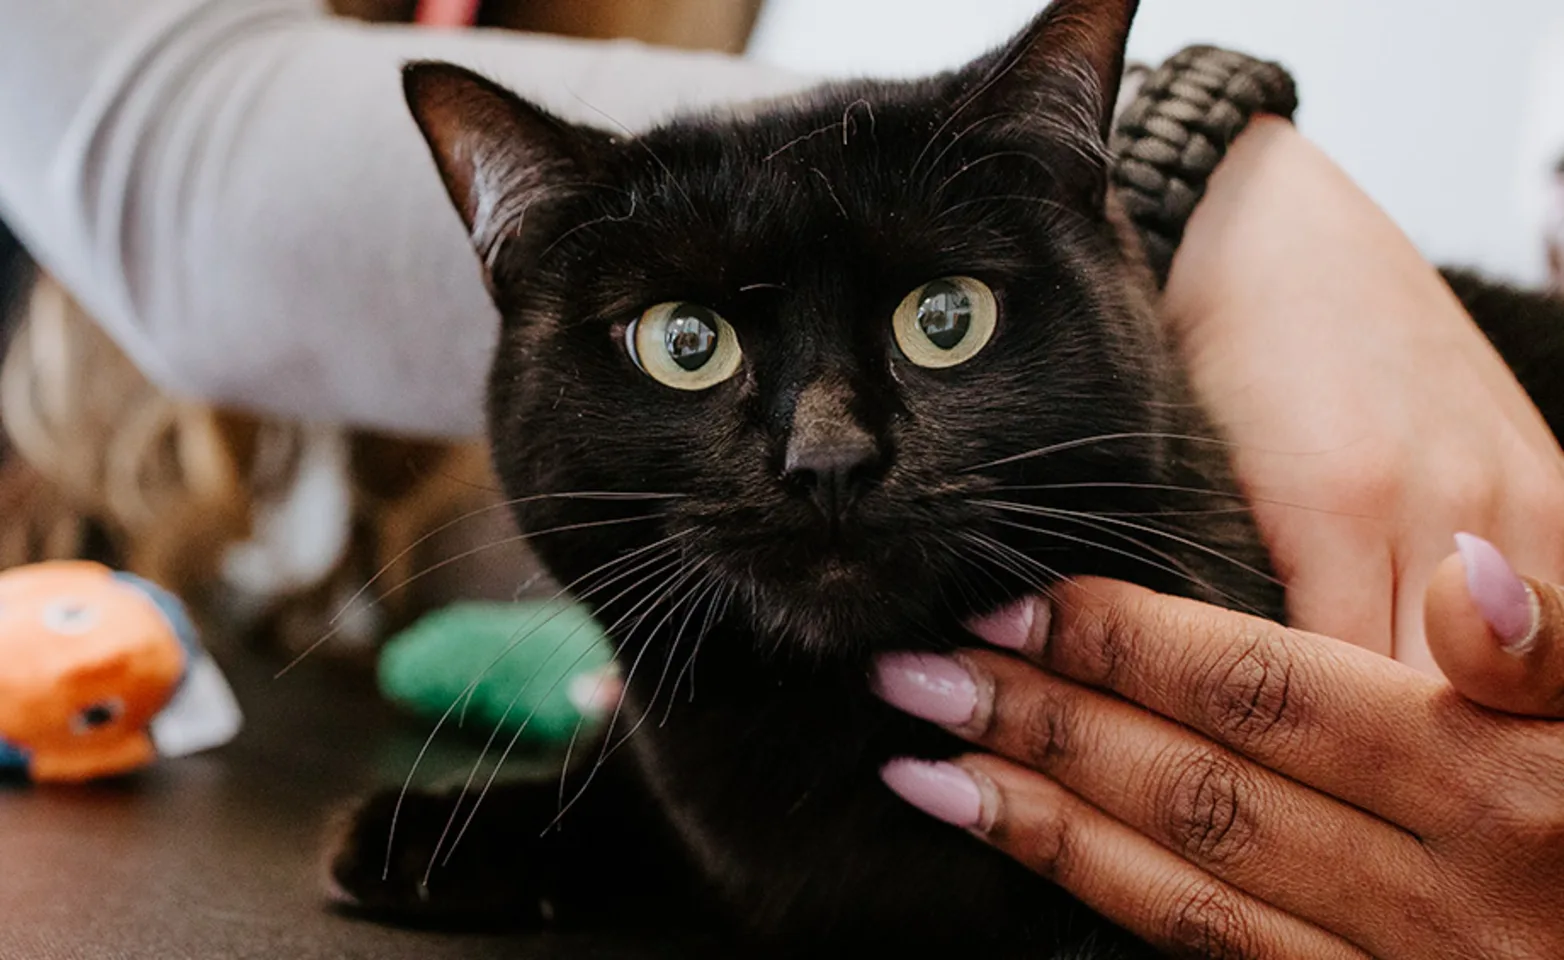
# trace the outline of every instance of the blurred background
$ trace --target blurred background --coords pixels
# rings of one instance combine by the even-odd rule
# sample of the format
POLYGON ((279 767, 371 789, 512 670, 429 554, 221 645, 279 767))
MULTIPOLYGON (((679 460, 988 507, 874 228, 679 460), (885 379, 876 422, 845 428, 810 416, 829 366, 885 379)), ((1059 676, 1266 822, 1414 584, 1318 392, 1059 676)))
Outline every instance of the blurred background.
MULTIPOLYGON (((1131 40, 1131 57, 1154 64, 1193 42, 1210 42, 1279 61, 1298 77, 1301 105, 1298 122, 1393 216, 1434 261, 1484 267, 1515 280, 1541 282, 1545 263, 1539 238, 1544 226, 1550 168, 1564 149, 1564 5, 1555 0, 1370 0, 1143 0, 1131 40)), ((957 65, 1008 36, 1043 6, 1036 0, 770 0, 763 7, 748 49, 756 58, 823 75, 917 75, 957 65)))

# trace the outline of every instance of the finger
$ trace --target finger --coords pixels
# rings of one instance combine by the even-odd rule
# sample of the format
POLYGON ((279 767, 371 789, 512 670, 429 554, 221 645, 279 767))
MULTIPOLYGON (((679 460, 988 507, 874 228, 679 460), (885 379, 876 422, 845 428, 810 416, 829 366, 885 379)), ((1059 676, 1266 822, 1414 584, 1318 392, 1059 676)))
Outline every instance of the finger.
POLYGON ((1517 575, 1503 555, 1489 542, 1468 534, 1457 534, 1458 551, 1439 564, 1425 598, 1425 627, 1431 653, 1451 684, 1467 698, 1499 711, 1547 717, 1564 717, 1564 588, 1517 575))
POLYGON ((1472 750, 1470 724, 1452 721, 1444 685, 1395 662, 1344 643, 1286 628, 1272 622, 1114 581, 1086 578, 1055 585, 1052 604, 1035 598, 973 627, 985 640, 1021 651, 1052 672, 1119 695, 1194 729, 1276 771, 1420 834, 1446 824, 1450 799, 1430 794, 1429 784, 1450 783, 1462 773, 1455 765, 1472 750))
MULTIPOLYGON (((969 719, 949 727, 956 734, 1049 777, 1092 805, 1221 880, 1372 949, 1394 943, 1394 910, 1365 911, 1365 895, 1386 904, 1401 902, 1424 879, 1425 855, 1417 840, 1390 824, 1263 768, 1177 724, 1105 694, 1050 675, 1016 658, 987 651, 965 651, 956 659, 898 656, 883 658, 876 688, 894 704, 921 716, 928 712, 927 693, 913 686, 918 677, 896 676, 894 671, 910 667, 924 677, 965 669, 973 680, 944 687, 973 691, 969 719)), ((953 709, 925 719, 942 720, 961 712, 953 709)))
POLYGON ((954 764, 930 764, 906 760, 891 761, 884 773, 885 782, 912 805, 973 831, 1017 861, 1067 890, 1086 905, 1172 956, 1219 957, 1247 960, 1361 960, 1369 955, 1323 930, 1220 881, 1103 813, 1047 778, 996 757, 966 757, 954 764), (959 791, 965 800, 952 804, 949 795, 959 791))

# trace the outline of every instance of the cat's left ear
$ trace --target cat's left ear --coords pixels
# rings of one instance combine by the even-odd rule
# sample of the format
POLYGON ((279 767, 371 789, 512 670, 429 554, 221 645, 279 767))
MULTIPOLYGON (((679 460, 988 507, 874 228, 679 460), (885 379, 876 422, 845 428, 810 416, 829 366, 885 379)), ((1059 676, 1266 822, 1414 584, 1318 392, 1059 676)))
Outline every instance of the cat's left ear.
POLYGON ((451 199, 468 228, 475 248, 488 269, 502 242, 519 231, 530 209, 567 193, 590 179, 596 153, 606 145, 607 135, 570 124, 475 73, 449 63, 426 61, 408 64, 403 71, 403 89, 409 108, 429 147, 451 199))
POLYGON ((1124 69, 1126 44, 1139 0, 1055 0, 1007 45, 972 64, 963 74, 969 92, 957 108, 974 121, 986 115, 1013 117, 1014 124, 1034 126, 1078 149, 1092 170, 1083 170, 1076 176, 1100 177, 1105 190, 1108 141, 1124 69))

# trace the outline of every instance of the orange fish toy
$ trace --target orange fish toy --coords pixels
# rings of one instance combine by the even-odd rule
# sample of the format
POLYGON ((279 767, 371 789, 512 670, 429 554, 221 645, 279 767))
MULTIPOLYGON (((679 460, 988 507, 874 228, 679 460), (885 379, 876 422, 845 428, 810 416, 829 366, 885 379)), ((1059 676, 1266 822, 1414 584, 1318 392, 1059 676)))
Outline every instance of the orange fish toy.
POLYGON ((0 771, 39 781, 74 782, 124 773, 146 765, 160 756, 182 756, 226 743, 242 725, 239 707, 215 661, 203 650, 183 605, 172 594, 143 579, 86 561, 38 563, 0 572, 0 771))

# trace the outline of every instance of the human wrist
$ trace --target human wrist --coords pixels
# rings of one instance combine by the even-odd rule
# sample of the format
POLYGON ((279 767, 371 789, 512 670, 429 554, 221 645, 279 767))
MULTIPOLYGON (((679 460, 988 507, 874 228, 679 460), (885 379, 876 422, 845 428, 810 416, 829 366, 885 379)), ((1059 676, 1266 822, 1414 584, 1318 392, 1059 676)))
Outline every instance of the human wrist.
POLYGON ((1266 219, 1277 198, 1274 193, 1290 184, 1318 195, 1333 193, 1319 186, 1325 172, 1320 169, 1318 153, 1290 122, 1267 114, 1258 116, 1238 137, 1212 175, 1204 197, 1191 216, 1169 270, 1161 302, 1167 318, 1177 324, 1180 317, 1203 316, 1232 299, 1232 283, 1249 280, 1242 273, 1258 266, 1259 250, 1245 256, 1242 245, 1249 232, 1249 223, 1266 219))
MULTIPOLYGON (((1424 283, 1436 283, 1434 272, 1403 233, 1329 157, 1288 122, 1260 116, 1239 136, 1212 176, 1206 193, 1190 218, 1168 276, 1162 303, 1164 317, 1182 334, 1214 314, 1276 304, 1296 296, 1318 298, 1326 293, 1313 287, 1329 277, 1337 285, 1376 287, 1389 275, 1424 283)), ((1269 316, 1257 316, 1245 322, 1245 327, 1268 325, 1269 316)))
POLYGON ((1298 106, 1294 80, 1280 65, 1212 46, 1198 45, 1180 51, 1154 70, 1134 69, 1115 122, 1109 149, 1115 158, 1110 177, 1119 208, 1138 233, 1143 256, 1159 286, 1164 283, 1188 222, 1206 192, 1209 181, 1236 139, 1262 113, 1289 119, 1298 106))

